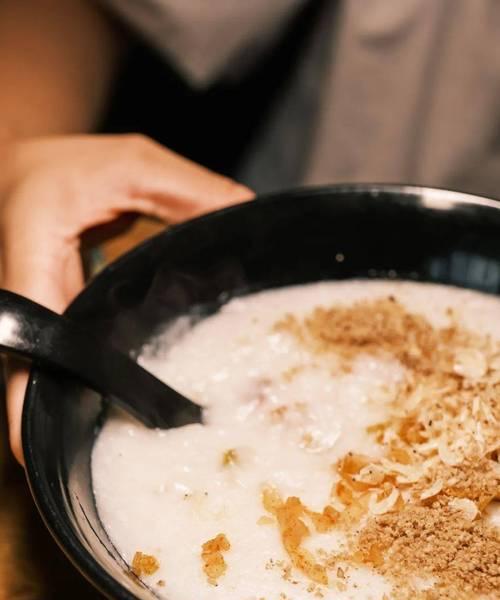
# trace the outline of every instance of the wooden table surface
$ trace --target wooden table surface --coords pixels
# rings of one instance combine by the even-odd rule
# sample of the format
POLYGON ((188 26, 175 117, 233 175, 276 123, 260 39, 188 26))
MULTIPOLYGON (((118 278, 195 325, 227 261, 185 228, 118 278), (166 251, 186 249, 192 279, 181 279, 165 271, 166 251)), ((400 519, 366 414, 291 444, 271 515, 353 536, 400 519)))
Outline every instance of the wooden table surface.
MULTIPOLYGON (((45 528, 31 498, 26 482, 23 469, 13 460, 8 448, 6 428, 5 403, 1 401, 0 406, 0 600, 102 600, 103 596, 93 589, 74 568, 62 553, 45 528)), ((163 226, 145 219, 138 219, 128 231, 104 244, 102 248, 106 260, 111 260, 139 242, 160 230, 163 226)))

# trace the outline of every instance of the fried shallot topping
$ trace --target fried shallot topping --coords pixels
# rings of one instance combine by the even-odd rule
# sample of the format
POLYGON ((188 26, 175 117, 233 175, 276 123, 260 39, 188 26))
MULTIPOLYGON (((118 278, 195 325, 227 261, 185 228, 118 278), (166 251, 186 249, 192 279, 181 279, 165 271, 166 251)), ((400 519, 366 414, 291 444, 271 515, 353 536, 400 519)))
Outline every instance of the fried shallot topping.
MULTIPOLYGON (((484 518, 484 510, 495 500, 500 499, 500 344, 486 335, 479 335, 458 326, 451 311, 449 326, 436 328, 425 317, 410 312, 392 296, 371 301, 360 301, 352 305, 317 308, 302 320, 290 314, 275 325, 275 330, 291 335, 315 354, 333 358, 341 372, 348 370, 356 358, 362 354, 397 361, 404 369, 404 379, 394 390, 385 421, 369 427, 367 431, 383 449, 383 456, 373 457, 348 452, 336 465, 331 497, 335 518, 330 524, 350 533, 351 561, 372 566, 400 586, 414 575, 429 576, 438 583, 421 597, 461 597, 465 589, 467 598, 500 593, 500 535, 484 518), (447 596, 431 596, 437 590, 447 596)), ((313 582, 327 582, 326 570, 309 556, 309 569, 300 564, 300 543, 309 533, 303 517, 310 517, 318 530, 328 531, 330 523, 307 510, 298 498, 288 498, 285 503, 276 491, 263 497, 265 508, 277 517, 284 545, 292 560, 313 582)))
POLYGON ((133 558, 131 570, 136 576, 140 577, 144 575, 150 575, 155 573, 159 569, 160 565, 158 560, 154 556, 145 554, 137 550, 133 558))
POLYGON ((230 543, 225 535, 221 533, 214 538, 205 542, 202 546, 202 551, 201 555, 203 563, 203 570, 210 584, 216 586, 218 578, 224 574, 228 568, 222 553, 227 551, 231 548, 230 543))

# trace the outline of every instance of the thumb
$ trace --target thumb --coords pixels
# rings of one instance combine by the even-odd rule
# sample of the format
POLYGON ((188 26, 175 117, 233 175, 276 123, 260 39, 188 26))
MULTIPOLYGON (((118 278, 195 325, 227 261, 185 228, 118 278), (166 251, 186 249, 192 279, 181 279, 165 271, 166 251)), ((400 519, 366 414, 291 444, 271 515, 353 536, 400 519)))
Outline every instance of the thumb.
MULTIPOLYGON (((38 254, 33 255, 27 254, 15 265, 9 265, 4 275, 3 282, 5 288, 30 298, 58 312, 62 312, 70 300, 81 288, 83 284, 83 277, 79 253, 75 250, 66 256, 64 261, 61 256, 61 264, 57 265, 49 261, 43 261, 38 254)), ((20 464, 24 466, 21 435, 22 421, 22 411, 29 375, 29 362, 13 357, 4 357, 4 368, 9 438, 11 450, 20 464)))
POLYGON ((21 437, 21 425, 22 409, 29 376, 29 368, 25 362, 11 357, 5 357, 3 361, 4 365, 4 372, 7 403, 7 410, 9 437, 10 446, 13 454, 19 463, 24 467, 24 460, 21 437))

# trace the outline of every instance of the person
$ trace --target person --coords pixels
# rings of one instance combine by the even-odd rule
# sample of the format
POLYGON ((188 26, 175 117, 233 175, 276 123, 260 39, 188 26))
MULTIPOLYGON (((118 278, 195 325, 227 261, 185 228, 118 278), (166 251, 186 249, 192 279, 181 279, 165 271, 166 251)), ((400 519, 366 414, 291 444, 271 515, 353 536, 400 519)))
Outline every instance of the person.
MULTIPOLYGON (((348 181, 413 182, 496 195, 500 181, 498 131, 500 72, 499 4, 493 0, 370 0, 253 0, 247 3, 230 0, 3 0, 0 4, 0 142, 0 234, 2 285, 61 312, 84 285, 79 245, 82 232, 129 212, 147 213, 173 223, 228 204, 251 199, 254 193, 302 184, 348 181), (189 93, 180 98, 211 100, 217 119, 206 113, 196 121, 196 110, 177 112, 179 105, 166 88, 160 121, 174 126, 181 149, 183 137, 190 137, 207 165, 233 143, 239 149, 228 173, 220 175, 135 131, 122 135, 97 133, 131 41, 139 34, 175 72, 189 93), (235 143, 235 130, 245 143, 235 143), (224 91, 211 96, 212 88, 224 91)), ((10 441, 15 456, 22 461, 19 431, 26 370, 18 365, 11 369, 7 382, 10 441)), ((155 96, 162 86, 157 82, 153 90, 135 90, 137 95, 155 96)))

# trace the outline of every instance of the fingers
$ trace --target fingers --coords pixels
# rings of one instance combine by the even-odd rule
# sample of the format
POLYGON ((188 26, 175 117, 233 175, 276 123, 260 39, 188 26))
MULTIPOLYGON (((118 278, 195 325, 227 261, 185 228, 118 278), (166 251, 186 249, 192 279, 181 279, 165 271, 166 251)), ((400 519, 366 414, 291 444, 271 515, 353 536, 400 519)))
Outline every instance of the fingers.
MULTIPOLYGON (((83 286, 83 272, 77 245, 68 243, 67 247, 59 247, 55 253, 46 244, 45 234, 39 237, 36 231, 30 229, 29 217, 20 226, 14 221, 10 230, 3 235, 2 262, 2 287, 31 298, 57 312, 62 312, 83 286)), ((9 439, 12 452, 20 464, 24 466, 21 435, 22 410, 29 374, 28 363, 9 357, 4 359, 7 412, 9 427, 9 439)))
POLYGON ((133 198, 146 198, 152 201, 155 206, 143 206, 144 211, 172 222, 176 222, 233 204, 249 200, 255 196, 253 191, 229 178, 215 173, 145 138, 140 137, 134 140, 135 154, 138 158, 134 165, 135 171, 128 190, 128 195, 133 198))
POLYGON ((38 210, 37 221, 39 229, 54 228, 53 212, 57 209, 61 235, 76 237, 85 229, 109 222, 124 212, 141 212, 171 222, 176 222, 253 198, 254 194, 249 188, 193 162, 163 147, 147 137, 139 135, 109 136, 81 136, 53 141, 36 141, 27 143, 16 162, 24 187, 18 195, 25 197, 25 203, 17 201, 14 210, 27 212, 28 207, 46 207, 45 211, 38 210))
MULTIPOLYGON (((9 184, 10 193, 1 206, 0 224, 2 247, 3 287, 27 296, 57 312, 62 312, 83 286, 83 275, 79 249, 79 237, 85 230, 110 222, 124 213, 139 212, 171 222, 177 222, 217 209, 253 198, 253 192, 246 187, 190 161, 141 136, 83 136, 71 138, 35 141, 19 145, 15 153, 14 184, 9 184)), ((28 374, 25 364, 10 361, 8 368, 7 395, 11 445, 16 458, 22 463, 21 437, 21 415, 28 374)))
POLYGON ((30 245, 6 245, 2 254, 2 287, 26 296, 55 311, 61 313, 80 290, 83 286, 83 273, 80 256, 77 249, 69 247, 59 247, 52 252, 48 247, 46 251, 36 244, 30 245))
MULTIPOLYGON (((58 263, 52 264, 47 262, 40 257, 40 250, 34 254, 28 252, 21 255, 16 251, 22 248, 18 247, 15 252, 7 252, 4 256, 4 275, 2 284, 5 288, 33 299, 58 312, 62 312, 67 305, 83 286, 83 276, 80 257, 77 251, 71 252, 65 257, 61 255, 58 263)), ((13 454, 20 464, 24 466, 21 435, 22 410, 29 374, 29 368, 25 362, 10 357, 5 359, 5 381, 10 444, 13 454)))
POLYGON ((21 432, 22 410, 29 374, 29 369, 20 361, 10 358, 6 358, 4 363, 5 367, 6 392, 7 400, 7 412, 9 428, 9 439, 12 452, 20 464, 24 466, 24 458, 22 449, 21 432))

